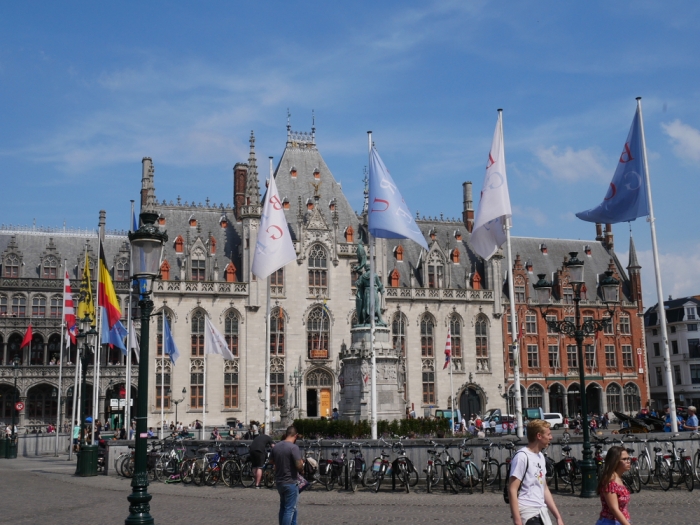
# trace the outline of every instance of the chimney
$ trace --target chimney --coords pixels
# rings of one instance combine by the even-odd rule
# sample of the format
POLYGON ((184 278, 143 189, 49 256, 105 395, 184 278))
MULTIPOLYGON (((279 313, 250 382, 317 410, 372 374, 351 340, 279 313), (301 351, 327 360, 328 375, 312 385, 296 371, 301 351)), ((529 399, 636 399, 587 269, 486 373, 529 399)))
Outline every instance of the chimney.
POLYGON ((601 223, 597 223, 595 224, 596 230, 596 236, 595 240, 599 242, 601 242, 604 240, 602 232, 602 225, 601 223))
POLYGON ((99 236, 100 240, 104 241, 105 235, 106 214, 106 210, 100 210, 99 215, 99 225, 98 223, 99 236))
POLYGON ((151 174, 152 166, 152 159, 149 157, 143 157, 142 162, 142 179, 141 200, 140 209, 143 210, 147 207, 148 199, 149 192, 152 186, 151 174))
POLYGON ((472 195, 472 181, 468 181, 463 184, 463 221, 468 232, 471 233, 473 229, 474 219, 474 215, 472 195))
POLYGON ((248 169, 248 165, 240 162, 235 164, 233 168, 234 188, 234 207, 236 220, 240 221, 241 208, 246 204, 245 193, 248 169))
POLYGON ((607 250, 609 251, 613 251, 614 247, 612 228, 612 224, 606 224, 605 227, 605 237, 604 244, 607 250))

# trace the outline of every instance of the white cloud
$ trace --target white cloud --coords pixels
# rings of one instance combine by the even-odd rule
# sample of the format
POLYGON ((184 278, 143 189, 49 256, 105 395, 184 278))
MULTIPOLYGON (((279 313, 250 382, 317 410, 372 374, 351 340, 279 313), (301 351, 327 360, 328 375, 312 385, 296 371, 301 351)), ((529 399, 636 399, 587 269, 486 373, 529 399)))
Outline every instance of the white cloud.
POLYGON ((700 131, 676 119, 672 122, 668 123, 661 123, 662 130, 671 138, 675 154, 682 160, 687 161, 700 161, 700 131))
POLYGON ((556 145, 548 148, 541 148, 536 151, 536 155, 549 172, 553 178, 571 182, 582 180, 598 179, 605 180, 610 177, 609 170, 603 166, 605 158, 598 148, 590 148, 577 151, 568 146, 561 153, 556 145))
MULTIPOLYGON (((688 244, 682 253, 663 253, 658 257, 661 270, 664 301, 670 296, 677 298, 700 294, 700 289, 697 278, 697 269, 700 265, 700 243, 688 244)), ((643 300, 645 309, 650 307, 657 303, 657 295, 652 250, 646 250, 642 251, 638 250, 637 253, 639 262, 642 267, 642 282, 643 300)), ((617 251, 618 256, 624 267, 628 264, 628 252, 617 251)))

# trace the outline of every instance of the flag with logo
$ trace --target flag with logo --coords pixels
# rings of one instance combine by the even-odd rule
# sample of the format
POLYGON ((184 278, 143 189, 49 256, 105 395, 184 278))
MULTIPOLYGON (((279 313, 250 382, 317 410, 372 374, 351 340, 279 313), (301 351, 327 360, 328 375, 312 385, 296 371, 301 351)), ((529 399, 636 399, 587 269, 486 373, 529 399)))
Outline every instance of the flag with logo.
POLYGON ((207 354, 218 354, 224 357, 224 359, 233 360, 235 358, 228 346, 224 337, 216 328, 207 316, 205 319, 205 330, 204 353, 207 354))
POLYGON ((108 268, 102 243, 100 240, 98 277, 99 281, 98 289, 99 291, 98 300, 98 306, 104 307, 106 314, 107 325, 110 331, 121 318, 121 313, 119 303, 108 268))
POLYGON ((169 356, 172 363, 174 365, 180 354, 174 341, 169 325, 168 321, 167 316, 163 315, 163 348, 164 354, 169 356))
POLYGON ((452 354, 451 337, 451 332, 448 330, 444 354, 445 352, 445 364, 444 362, 443 370, 447 368, 449 365, 451 361, 452 354))
POLYGON ((649 216, 649 212, 644 165, 640 111, 638 107, 612 179, 602 203, 595 208, 577 213, 576 216, 584 221, 607 224, 632 221, 639 217, 649 216))
POLYGON ((427 242, 389 172, 379 155, 376 148, 372 147, 370 153, 368 227, 370 233, 377 238, 406 238, 412 240, 427 250, 429 249, 427 242))
POLYGON ((108 344, 112 348, 119 348, 124 355, 127 355, 127 350, 123 339, 128 335, 126 330, 119 319, 112 328, 108 329, 107 327, 108 320, 106 308, 100 307, 101 315, 101 321, 103 324, 101 345, 108 344))
POLYGON ((503 229, 502 218, 509 219, 512 215, 506 172, 502 123, 502 116, 500 112, 493 138, 490 152, 488 157, 485 176, 475 217, 473 230, 470 239, 470 243, 477 254, 485 260, 490 259, 506 240, 506 235, 503 229))
POLYGON ((63 312, 66 331, 66 341, 77 345, 77 327, 76 318, 70 283, 69 275, 66 270, 64 278, 64 307, 63 312))
POLYGON ((283 208, 275 182, 271 175, 266 194, 257 238, 252 270, 253 274, 259 278, 264 279, 296 258, 296 254, 283 208))
POLYGON ((85 319, 87 317, 90 319, 92 327, 96 325, 96 315, 92 287, 88 254, 86 249, 84 263, 83 274, 81 279, 79 295, 78 310, 77 315, 79 320, 85 319))

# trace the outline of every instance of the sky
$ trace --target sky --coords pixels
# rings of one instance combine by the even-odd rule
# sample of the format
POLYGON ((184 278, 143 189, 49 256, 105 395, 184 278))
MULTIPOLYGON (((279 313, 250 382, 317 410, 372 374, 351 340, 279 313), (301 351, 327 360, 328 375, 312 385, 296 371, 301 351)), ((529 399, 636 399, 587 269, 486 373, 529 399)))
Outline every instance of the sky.
MULTIPOLYGON (((361 209, 368 129, 411 210, 425 216, 461 217, 463 181, 470 180, 478 197, 499 108, 503 108, 507 173, 513 211, 513 235, 593 240, 595 225, 578 220, 573 213, 598 206, 606 193, 635 112, 636 98, 641 95, 664 292, 675 297, 700 293, 695 277, 700 261, 700 242, 695 211, 700 171, 700 31, 700 4, 669 1, 516 2, 466 1, 245 2, 156 0, 147 2, 4 2, 0 8, 0 177, 4 192, 0 224, 95 228, 99 209, 107 209, 107 228, 128 229, 130 200, 139 198, 142 156, 154 158, 158 199, 232 203, 232 165, 248 160, 248 137, 254 129, 259 167, 269 155, 278 161, 284 149, 288 111, 295 131, 310 131, 314 113, 318 148, 355 209, 361 209)), ((645 305, 656 303, 649 224, 640 218, 631 224, 642 269, 645 305)), ((616 252, 626 265, 630 226, 614 225, 616 252)))

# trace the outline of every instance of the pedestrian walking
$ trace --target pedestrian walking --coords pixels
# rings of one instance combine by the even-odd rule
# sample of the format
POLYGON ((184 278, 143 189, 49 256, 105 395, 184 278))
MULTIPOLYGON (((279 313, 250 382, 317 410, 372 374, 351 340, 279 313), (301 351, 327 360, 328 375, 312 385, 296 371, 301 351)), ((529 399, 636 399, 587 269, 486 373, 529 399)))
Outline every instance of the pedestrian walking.
POLYGON ((279 525, 297 525, 297 507, 299 492, 297 481, 299 474, 303 469, 303 459, 299 447, 295 444, 297 439, 297 432, 295 426, 289 426, 286 431, 285 438, 272 449, 271 460, 274 465, 276 486, 280 496, 279 525))
POLYGON ((630 492, 623 483, 622 475, 631 468, 631 459, 625 448, 618 446, 612 446, 607 452, 603 470, 599 481, 597 490, 601 500, 602 508, 596 525, 630 525, 630 517, 628 507, 630 499, 630 492))
POLYGON ((550 424, 544 420, 534 419, 527 426, 527 433, 528 445, 520 449, 512 459, 508 491, 512 517, 514 525, 551 525, 552 522, 548 510, 554 516, 558 525, 563 525, 563 521, 547 485, 545 459, 542 451, 548 447, 552 439, 550 424))

